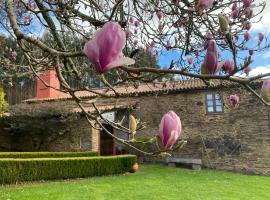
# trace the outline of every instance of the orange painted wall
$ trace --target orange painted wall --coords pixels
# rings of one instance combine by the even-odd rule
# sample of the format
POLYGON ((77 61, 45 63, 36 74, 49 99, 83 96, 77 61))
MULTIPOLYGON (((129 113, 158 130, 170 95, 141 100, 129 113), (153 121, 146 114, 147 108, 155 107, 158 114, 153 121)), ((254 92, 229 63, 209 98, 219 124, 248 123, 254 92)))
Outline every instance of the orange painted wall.
POLYGON ((53 88, 59 89, 60 87, 60 83, 57 77, 56 71, 54 69, 50 69, 43 72, 40 76, 41 79, 52 87, 55 87, 54 88, 47 87, 46 87, 40 79, 37 79, 37 87, 36 98, 51 98, 58 97, 60 94, 61 93, 53 88))

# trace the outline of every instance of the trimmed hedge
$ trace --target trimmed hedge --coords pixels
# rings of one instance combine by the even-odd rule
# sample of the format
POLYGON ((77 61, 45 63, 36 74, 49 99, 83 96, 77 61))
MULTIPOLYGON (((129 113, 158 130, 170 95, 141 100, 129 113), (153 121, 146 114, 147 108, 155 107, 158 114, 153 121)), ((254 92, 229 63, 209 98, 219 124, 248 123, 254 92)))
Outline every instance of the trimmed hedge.
POLYGON ((54 158, 73 157, 87 157, 98 156, 98 153, 96 152, 0 152, 0 158, 54 158))
POLYGON ((23 182, 23 181, 44 180, 62 179, 87 177, 108 175, 119 174, 124 173, 130 171, 134 163, 136 163, 136 155, 120 155, 118 156, 90 157, 86 157, 62 158, 38 158, 28 159, 11 159, 5 158, 0 160, 0 184, 23 182))

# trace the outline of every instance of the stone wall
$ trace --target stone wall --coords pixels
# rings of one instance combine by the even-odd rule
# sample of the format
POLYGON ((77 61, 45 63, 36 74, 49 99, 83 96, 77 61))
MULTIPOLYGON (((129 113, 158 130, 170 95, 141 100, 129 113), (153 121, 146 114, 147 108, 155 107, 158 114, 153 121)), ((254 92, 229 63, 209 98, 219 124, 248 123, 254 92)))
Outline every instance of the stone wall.
POLYGON ((230 89, 218 91, 220 90, 197 91, 183 93, 179 94, 161 95, 157 97, 141 97, 137 99, 139 103, 137 107, 132 113, 143 122, 147 122, 147 127, 138 137, 145 135, 151 135, 157 133, 159 124, 163 114, 171 110, 175 111, 180 116, 183 127, 183 138, 187 140, 187 146, 172 155, 177 157, 194 158, 202 158, 204 166, 213 168, 242 171, 247 171, 251 173, 270 174, 270 111, 269 107, 265 106, 251 94, 246 91, 234 88, 231 92, 230 89), (212 92, 221 94, 224 105, 224 112, 219 114, 208 114, 206 111, 206 94, 212 92), (230 105, 228 99, 230 94, 238 94, 240 97, 240 106, 234 109, 230 105))
POLYGON ((34 118, 20 117, 9 119, 11 126, 9 130, 5 130, 1 131, 0 142, 0 150, 13 151, 93 151, 97 151, 98 147, 95 145, 98 144, 98 133, 94 132, 93 135, 91 129, 85 118, 79 115, 71 115, 73 116, 65 117, 57 116, 46 118, 34 118))
MULTIPOLYGON (((183 138, 187 140, 187 145, 182 149, 174 153, 174 156, 188 158, 202 158, 204 167, 241 171, 245 171, 258 174, 270 174, 270 108, 265 106, 251 94, 244 90, 234 88, 230 90, 229 88, 221 90, 216 89, 208 90, 197 90, 166 94, 157 94, 118 99, 101 99, 98 103, 102 104, 125 101, 137 101, 137 107, 133 110, 121 110, 117 112, 116 119, 121 120, 125 115, 124 124, 128 126, 128 115, 131 113, 142 121, 147 123, 147 128, 137 134, 137 137, 146 136, 152 136, 158 132, 158 127, 161 119, 164 114, 171 110, 175 111, 180 117, 183 125, 183 138), (221 94, 224 105, 224 112, 219 114, 208 114, 206 111, 206 94, 212 92, 221 94), (240 104, 238 108, 233 109, 230 105, 228 99, 230 94, 238 94, 240 97, 240 104)), ((0 132, 0 150, 33 151, 74 151, 99 150, 99 131, 93 131, 81 114, 70 114, 70 110, 77 106, 71 101, 56 101, 23 105, 19 105, 11 112, 13 116, 17 116, 9 134, 0 132)), ((120 145, 121 151, 126 149, 120 145)), ((117 132, 118 135, 122 134, 117 132)))

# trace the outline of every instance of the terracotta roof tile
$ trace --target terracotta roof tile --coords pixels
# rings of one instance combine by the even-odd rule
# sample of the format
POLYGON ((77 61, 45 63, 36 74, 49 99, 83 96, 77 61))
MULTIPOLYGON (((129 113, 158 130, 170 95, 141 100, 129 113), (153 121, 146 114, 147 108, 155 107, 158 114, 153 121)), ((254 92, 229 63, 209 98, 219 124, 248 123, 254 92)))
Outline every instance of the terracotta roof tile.
MULTIPOLYGON (((116 87, 115 88, 119 95, 125 96, 130 95, 130 96, 137 95, 149 94, 157 92, 165 92, 182 91, 191 89, 195 89, 214 88, 220 85, 222 81, 218 80, 213 80, 211 86, 207 86, 202 80, 198 79, 192 79, 190 80, 172 81, 168 82, 164 82, 146 83, 140 84, 137 89, 132 85, 128 85, 124 86, 116 87)), ((34 102, 47 101, 64 100, 73 98, 68 94, 66 93, 60 93, 59 97, 51 98, 46 98, 40 99, 42 98, 34 98, 25 100, 25 102, 32 103, 34 102)), ((88 91, 79 91, 75 93, 79 98, 92 98, 97 96, 96 94, 88 91)), ((96 89, 92 91, 101 93, 105 93, 108 95, 112 96, 116 95, 112 91, 106 92, 106 89, 96 89)))

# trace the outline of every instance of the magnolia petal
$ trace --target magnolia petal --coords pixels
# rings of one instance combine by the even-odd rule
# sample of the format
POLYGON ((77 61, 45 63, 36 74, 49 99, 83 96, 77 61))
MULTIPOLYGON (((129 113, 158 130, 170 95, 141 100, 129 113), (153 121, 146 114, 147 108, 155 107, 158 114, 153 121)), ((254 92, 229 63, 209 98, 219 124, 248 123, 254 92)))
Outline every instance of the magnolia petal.
POLYGON ((99 47, 96 42, 92 40, 92 41, 87 42, 84 47, 83 52, 85 53, 91 63, 92 62, 95 66, 99 61, 99 47))
POLYGON ((112 62, 108 64, 105 68, 109 70, 113 68, 119 67, 125 65, 131 65, 135 63, 135 60, 131 58, 127 57, 123 57, 119 58, 119 59, 112 62))

